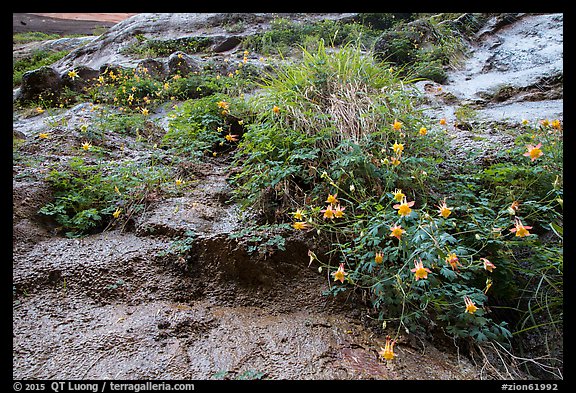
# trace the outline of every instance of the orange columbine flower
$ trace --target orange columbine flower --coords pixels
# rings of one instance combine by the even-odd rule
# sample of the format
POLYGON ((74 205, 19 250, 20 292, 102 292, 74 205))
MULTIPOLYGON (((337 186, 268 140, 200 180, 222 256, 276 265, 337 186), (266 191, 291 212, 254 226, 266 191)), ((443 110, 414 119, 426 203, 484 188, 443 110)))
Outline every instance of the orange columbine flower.
POLYGON ((432 272, 431 271, 423 266, 423 261, 422 263, 421 258, 418 263, 416 260, 414 262, 415 268, 411 269, 411 272, 415 273, 415 278, 417 282, 420 279, 426 279, 429 272, 430 273, 432 272))
POLYGON ((421 127, 419 131, 419 134, 423 136, 427 134, 427 129, 425 127, 421 127))
POLYGON ((230 142, 234 142, 238 141, 237 137, 239 136, 237 135, 235 135, 227 134, 225 137, 226 140, 230 142))
POLYGON ((322 210, 320 211, 324 213, 323 217, 326 219, 326 218, 333 219, 335 215, 335 211, 333 210, 332 205, 328 205, 325 210, 322 210))
POLYGON ((280 108, 278 106, 274 105, 273 110, 274 113, 278 114, 280 112, 280 108))
POLYGON ((445 218, 448 218, 452 211, 452 208, 448 207, 445 200, 438 206, 440 214, 440 215, 445 218))
POLYGON ((399 202, 401 202, 405 196, 405 194, 403 194, 401 189, 395 189, 394 193, 393 191, 394 197, 394 199, 399 202))
POLYGON ((325 202, 327 203, 334 204, 338 203, 337 197, 337 193, 336 193, 333 195, 329 194, 326 201, 325 202))
POLYGON ((559 120, 558 119, 551 121, 551 126, 556 129, 559 130, 561 129, 561 124, 559 120))
POLYGON ((484 269, 490 272, 492 272, 496 267, 494 264, 487 259, 485 258, 480 258, 480 261, 482 261, 484 266, 484 269))
POLYGON ((379 353, 380 357, 386 360, 393 360, 396 355, 393 350, 395 344, 395 340, 392 340, 390 336, 386 336, 386 341, 385 348, 381 348, 381 351, 377 353, 379 353))
POLYGON ((404 196, 401 204, 392 205, 394 209, 398 209, 398 214, 402 216, 406 216, 410 214, 412 210, 411 207, 414 205, 415 201, 408 202, 406 201, 406 197, 404 196))
POLYGON ((227 110, 228 108, 229 110, 229 103, 225 101, 219 101, 217 104, 219 108, 227 110))
POLYGON ((452 253, 448 255, 445 260, 451 266, 452 270, 458 270, 457 267, 458 265, 462 266, 461 265, 459 262, 459 260, 455 253, 452 253))
POLYGON ((344 214, 343 212, 345 209, 345 207, 341 207, 339 203, 335 208, 334 213, 334 217, 338 218, 342 218, 344 214))
POLYGON ((344 263, 340 263, 339 267, 337 271, 332 273, 333 278, 334 276, 334 281, 339 281, 342 283, 343 283, 346 275, 348 275, 349 274, 344 271, 344 263))
POLYGON ((508 209, 508 211, 511 215, 515 215, 519 208, 520 204, 520 202, 518 201, 513 201, 513 202, 508 209))
POLYGON ((306 222, 300 221, 296 222, 294 222, 292 226, 293 226, 294 229, 299 230, 307 229, 309 226, 310 225, 306 222))
POLYGON ((381 264, 383 261, 383 256, 382 252, 376 252, 375 257, 374 259, 376 264, 381 264))
POLYGON ((478 308, 471 299, 467 296, 464 299, 466 307, 465 313, 466 312, 473 314, 477 311, 478 308))
POLYGON ((405 233, 405 229, 404 231, 401 226, 397 225, 393 225, 395 226, 390 227, 391 232, 390 235, 391 237, 395 237, 399 240, 400 240, 403 233, 405 233))
POLYGON ((542 145, 540 142, 539 144, 535 146, 531 145, 526 146, 528 151, 522 155, 531 158, 531 162, 535 161, 535 160, 543 155, 543 154, 540 148, 542 145))
POLYGON ((515 233, 517 237, 524 237, 530 235, 529 231, 527 230, 532 229, 532 226, 525 226, 521 223, 520 219, 516 217, 515 222, 515 228, 510 229, 510 232, 515 233))
POLYGON ((440 119, 439 123, 441 124, 439 125, 446 125, 447 123, 445 118, 441 118, 443 119, 440 119))

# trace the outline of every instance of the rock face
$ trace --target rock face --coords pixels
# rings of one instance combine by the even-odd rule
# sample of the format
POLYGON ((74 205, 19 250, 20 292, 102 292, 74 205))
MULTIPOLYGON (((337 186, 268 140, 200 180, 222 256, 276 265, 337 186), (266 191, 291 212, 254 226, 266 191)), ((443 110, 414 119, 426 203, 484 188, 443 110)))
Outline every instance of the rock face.
MULTIPOLYGON (((308 265, 308 239, 296 236, 287 238, 286 249, 266 256, 248 252, 246 244, 230 235, 241 229, 237 205, 229 204, 228 163, 225 156, 190 172, 194 182, 183 195, 155 201, 134 223, 133 231, 116 229, 78 239, 55 237, 38 217, 37 210, 49 198, 50 190, 29 167, 13 167, 13 378, 18 379, 207 379, 252 377, 280 379, 485 379, 494 365, 479 362, 479 368, 452 347, 452 342, 423 343, 402 334, 396 348, 398 358, 391 365, 378 360, 377 350, 384 346, 384 329, 379 324, 360 321, 356 299, 321 297, 331 278, 308 265), (180 252, 173 251, 175 241, 189 241, 180 252)), ((426 80, 415 85, 428 99, 426 110, 434 118, 447 118, 453 126, 455 151, 475 144, 479 131, 462 123, 456 112, 459 107, 471 106, 486 123, 517 122, 527 114, 562 119, 562 14, 517 15, 492 18, 471 43, 471 56, 462 69, 451 73, 443 86, 426 80)), ((139 14, 111 28, 107 33, 77 49, 52 66, 26 74, 19 97, 30 100, 45 92, 58 92, 65 84, 73 90, 84 87, 66 75, 73 68, 87 80, 112 67, 145 67, 158 78, 199 70, 199 57, 195 54, 177 52, 159 59, 134 59, 121 51, 141 39, 176 39, 201 36, 210 38, 212 52, 234 51, 241 36, 265 29, 274 16, 270 14, 139 14)), ((71 144, 81 145, 80 126, 96 119, 85 102, 54 116, 15 117, 13 132, 23 138, 28 155, 60 162, 71 144), (48 123, 56 123, 48 140, 33 139, 48 123)), ((125 147, 109 159, 135 159, 150 152, 125 147)), ((351 18, 355 14, 278 14, 293 18, 351 18)), ((485 129, 486 137, 504 146, 508 141, 492 129, 485 129)), ((509 371, 494 378, 520 379, 525 376, 509 371)), ((48 171, 50 162, 38 162, 36 171, 48 171)))
POLYGON ((63 83, 61 75, 51 67, 44 66, 36 70, 26 72, 22 77, 21 87, 16 96, 16 100, 23 102, 27 102, 40 99, 39 97, 43 96, 47 99, 59 96, 63 83))
POLYGON ((181 53, 179 58, 177 53, 171 53, 164 57, 156 59, 138 59, 129 53, 130 48, 141 46, 143 40, 169 41, 174 40, 201 40, 204 44, 200 47, 210 53, 219 53, 233 49, 241 42, 240 37, 264 31, 270 26, 270 22, 276 18, 281 17, 297 21, 312 21, 328 19, 346 20, 354 18, 357 14, 327 13, 323 14, 293 13, 282 14, 258 13, 140 13, 115 25, 102 35, 79 47, 51 66, 53 70, 31 71, 27 78, 23 78, 22 85, 14 94, 14 101, 26 102, 38 99, 39 92, 45 90, 54 91, 60 89, 59 78, 65 78, 70 70, 81 68, 84 73, 92 75, 108 67, 120 67, 135 68, 141 64, 150 69, 156 77, 161 78, 178 73, 183 75, 200 70, 199 60, 194 58, 188 53, 181 53))
POLYGON ((134 59, 122 54, 122 50, 138 42, 138 37, 142 38, 164 40, 181 39, 189 37, 202 37, 210 40, 213 52, 220 52, 232 49, 239 43, 239 37, 263 31, 269 27, 271 21, 277 17, 284 17, 293 20, 301 20, 350 19, 358 14, 352 13, 345 14, 339 13, 288 13, 284 14, 260 13, 141 13, 125 20, 114 26, 96 40, 74 51, 53 65, 58 71, 62 72, 80 64, 96 69, 107 63, 134 67, 134 59))
POLYGON ((436 101, 440 110, 437 116, 456 121, 456 116, 452 111, 459 106, 466 105, 476 110, 479 120, 504 122, 511 125, 518 124, 524 119, 536 115, 542 118, 562 118, 563 112, 563 14, 506 14, 492 17, 470 42, 469 57, 462 68, 451 73, 436 101), (455 105, 442 105, 448 96, 455 105))

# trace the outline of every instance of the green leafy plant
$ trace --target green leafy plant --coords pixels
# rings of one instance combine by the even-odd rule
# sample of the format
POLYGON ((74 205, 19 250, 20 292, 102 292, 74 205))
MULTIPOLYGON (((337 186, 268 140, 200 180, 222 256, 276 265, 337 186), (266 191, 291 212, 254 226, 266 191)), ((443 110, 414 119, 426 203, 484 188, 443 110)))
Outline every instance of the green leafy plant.
POLYGON ((159 189, 167 175, 160 167, 146 165, 146 163, 117 165, 89 164, 81 157, 72 157, 63 169, 54 169, 48 175, 46 180, 50 183, 54 190, 54 196, 53 201, 46 204, 39 211, 40 215, 51 216, 68 237, 77 237, 103 230, 113 222, 126 220, 143 209, 146 197, 151 190, 159 189))
POLYGON ((334 294, 348 290, 360 291, 371 301, 377 318, 389 326, 422 335, 438 331, 457 339, 479 342, 496 341, 509 346, 517 334, 540 326, 562 324, 557 300, 561 299, 562 245, 557 239, 562 231, 562 140, 558 124, 531 128, 520 133, 514 148, 498 153, 498 162, 482 167, 454 160, 447 148, 447 133, 414 108, 416 98, 406 92, 401 76, 351 45, 328 51, 321 43, 313 53, 303 49, 303 61, 278 67, 249 103, 257 114, 246 130, 236 152, 236 163, 241 169, 233 178, 235 196, 244 206, 257 210, 268 225, 291 224, 294 230, 315 234, 315 245, 322 253, 310 252, 310 260, 329 272, 332 281, 327 293, 334 294), (543 241, 539 238, 548 232, 555 233, 555 242, 543 241), (522 199, 519 210, 510 207, 516 199, 522 199), (518 267, 534 258, 529 269, 518 267), (540 156, 538 148, 547 149, 540 156))

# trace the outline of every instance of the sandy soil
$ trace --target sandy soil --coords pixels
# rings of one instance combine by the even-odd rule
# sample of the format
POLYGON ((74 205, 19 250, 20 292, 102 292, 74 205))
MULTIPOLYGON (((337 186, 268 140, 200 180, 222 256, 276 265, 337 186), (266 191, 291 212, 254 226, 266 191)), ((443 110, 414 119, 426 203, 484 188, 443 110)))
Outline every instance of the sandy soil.
POLYGON ((44 16, 52 18, 64 19, 71 20, 82 20, 91 21, 110 22, 117 23, 123 20, 137 14, 135 13, 29 13, 32 15, 44 16))
POLYGON ((47 13, 42 14, 26 13, 13 13, 13 33, 34 32, 43 32, 49 34, 72 35, 89 35, 100 34, 102 28, 108 28, 125 19, 136 14, 120 13, 47 13))

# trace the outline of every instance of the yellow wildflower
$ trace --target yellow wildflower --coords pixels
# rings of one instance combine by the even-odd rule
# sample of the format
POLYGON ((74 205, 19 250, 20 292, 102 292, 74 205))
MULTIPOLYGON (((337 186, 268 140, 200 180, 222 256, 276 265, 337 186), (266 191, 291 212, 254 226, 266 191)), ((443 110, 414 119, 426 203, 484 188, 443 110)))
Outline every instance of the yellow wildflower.
POLYGON ((86 151, 90 150, 92 146, 89 142, 84 142, 82 145, 82 149, 86 151))
POLYGON ((411 211, 411 207, 414 205, 415 201, 407 202, 405 197, 404 196, 401 204, 397 204, 393 206, 394 209, 398 209, 398 214, 402 216, 406 216, 410 214, 412 210, 411 211))
POLYGON ((403 123, 399 121, 396 119, 392 125, 393 129, 397 131, 401 130, 403 123))
POLYGON ((401 226, 397 225, 393 225, 395 226, 390 227, 391 232, 390 235, 391 237, 395 237, 399 240, 400 240, 403 233, 405 233, 405 229, 404 231, 401 226))
POLYGON ((523 225, 518 217, 516 217, 515 222, 515 228, 510 229, 510 232, 515 233, 517 237, 524 237, 530 235, 529 231, 527 230, 532 229, 532 226, 525 226, 523 225))
POLYGON ((346 275, 348 275, 348 274, 344 269, 344 263, 340 263, 339 267, 337 271, 332 273, 333 278, 334 276, 334 281, 339 281, 342 283, 343 283, 346 275))
POLYGON ((237 135, 235 135, 227 134, 225 137, 226 140, 230 142, 234 142, 238 141, 237 137, 239 136, 237 135))
POLYGON ((72 70, 68 72, 68 76, 73 80, 78 77, 78 75, 76 71, 74 70, 72 70))
POLYGON ((302 220, 304 216, 304 212, 300 209, 297 209, 296 212, 292 213, 292 214, 296 220, 302 220))
POLYGON ((309 226, 310 225, 306 222, 302 221, 297 221, 299 222, 294 222, 292 225, 294 229, 299 230, 307 229, 309 226))
POLYGON ((337 193, 333 194, 335 195, 329 194, 327 200, 325 202, 327 203, 334 204, 338 203, 337 197, 337 193))
POLYGON ((374 259, 376 264, 381 264, 383 261, 383 256, 382 252, 376 252, 375 257, 374 259))
POLYGON ((390 336, 387 336, 386 339, 385 348, 380 348, 382 349, 379 353, 380 357, 386 360, 393 360, 396 355, 393 349, 396 341, 392 340, 390 336))
POLYGON ((43 108, 39 107, 37 107, 36 110, 38 114, 42 114, 45 110, 43 108))
POLYGON ((427 129, 425 127, 421 127, 419 131, 419 134, 423 136, 427 134, 427 129))
POLYGON ((120 216, 122 209, 118 208, 112 213, 114 214, 112 214, 114 218, 118 218, 120 216))
POLYGON ((38 136, 40 139, 45 139, 49 137, 49 134, 47 133, 39 133, 38 136))
POLYGON ((473 314, 477 311, 478 308, 471 299, 467 296, 464 299, 466 307, 465 313, 466 312, 473 314))
POLYGON ((440 215, 445 218, 448 218, 450 215, 452 211, 452 208, 448 207, 445 200, 438 206, 440 214, 440 215))
POLYGON ((451 266, 452 270, 459 270, 456 268, 460 265, 459 260, 455 253, 450 253, 445 259, 447 263, 451 266))
POLYGON ((439 123, 441 124, 439 125, 446 125, 447 123, 445 118, 441 118, 443 119, 440 119, 439 123))
POLYGON ((426 279, 429 272, 430 274, 431 272, 429 269, 424 267, 423 264, 422 260, 420 259, 418 263, 416 260, 414 262, 415 268, 411 269, 411 272, 415 273, 415 278, 417 282, 420 279, 426 279))
POLYGON ((278 106, 274 105, 273 110, 274 113, 278 114, 280 112, 280 108, 278 106))
POLYGON ((333 210, 332 205, 328 205, 325 210, 321 210, 324 214, 323 213, 323 218, 327 219, 325 218, 333 219, 335 215, 335 211, 333 210))
POLYGON ((142 108, 141 110, 142 114, 146 116, 149 115, 149 110, 146 108, 142 108))
POLYGON ((540 142, 539 144, 535 146, 531 145, 526 146, 528 151, 522 155, 531 158, 531 162, 535 161, 535 160, 543 155, 543 154, 540 148, 542 145, 540 142))
POLYGON ((404 145, 402 144, 398 144, 396 141, 393 145, 393 149, 394 153, 398 155, 398 156, 401 155, 404 149, 404 145))
POLYGON ((344 214, 343 212, 345 209, 345 207, 341 207, 339 203, 335 208, 334 213, 334 217, 338 218, 342 218, 344 214))
POLYGON ((395 189, 394 193, 393 191, 394 197, 394 199, 399 202, 401 202, 405 196, 405 194, 403 194, 401 189, 395 189))
POLYGON ((480 261, 482 261, 484 266, 484 269, 490 272, 492 272, 496 267, 494 264, 487 259, 485 258, 480 258, 480 261))

